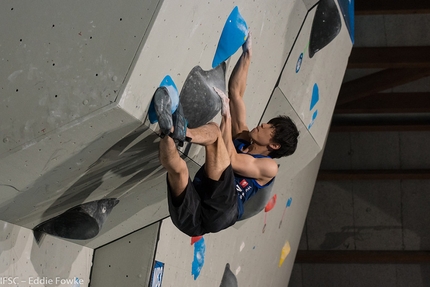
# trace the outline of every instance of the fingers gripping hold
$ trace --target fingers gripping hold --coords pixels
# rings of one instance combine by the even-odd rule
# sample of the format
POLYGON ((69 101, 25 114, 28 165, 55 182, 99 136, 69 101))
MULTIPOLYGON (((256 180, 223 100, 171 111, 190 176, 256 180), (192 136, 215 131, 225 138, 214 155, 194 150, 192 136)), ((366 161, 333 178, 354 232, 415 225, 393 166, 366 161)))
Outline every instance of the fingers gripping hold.
POLYGON ((229 99, 224 92, 216 87, 214 87, 215 92, 219 95, 222 101, 221 115, 223 116, 228 115, 226 116, 230 115, 229 100, 229 99))

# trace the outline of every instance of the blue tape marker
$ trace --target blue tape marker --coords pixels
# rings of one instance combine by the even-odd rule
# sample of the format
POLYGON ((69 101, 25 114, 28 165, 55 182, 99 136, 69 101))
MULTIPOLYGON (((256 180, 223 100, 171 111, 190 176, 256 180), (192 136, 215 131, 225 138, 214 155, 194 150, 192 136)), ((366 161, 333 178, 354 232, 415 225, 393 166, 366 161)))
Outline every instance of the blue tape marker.
POLYGON ((196 280, 199 275, 204 264, 205 252, 205 243, 204 238, 201 238, 200 240, 194 243, 194 259, 192 263, 192 275, 194 276, 194 280, 196 280))
POLYGON ((292 201, 292 197, 290 197, 287 202, 286 204, 286 208, 287 207, 291 206, 292 201))
POLYGON ((318 110, 314 110, 316 111, 313 113, 311 121, 309 125, 308 124, 308 129, 310 129, 313 125, 315 122, 315 120, 318 114, 318 110))
POLYGON ((318 114, 318 110, 315 110, 315 111, 312 116, 312 121, 316 121, 315 120, 318 114))
POLYGON ((313 87, 312 96, 310 106, 310 110, 312 110, 315 106, 319 100, 319 89, 317 84, 315 83, 313 87))
POLYGON ((303 53, 301 53, 297 61, 296 66, 296 73, 298 73, 301 67, 303 59, 303 53))

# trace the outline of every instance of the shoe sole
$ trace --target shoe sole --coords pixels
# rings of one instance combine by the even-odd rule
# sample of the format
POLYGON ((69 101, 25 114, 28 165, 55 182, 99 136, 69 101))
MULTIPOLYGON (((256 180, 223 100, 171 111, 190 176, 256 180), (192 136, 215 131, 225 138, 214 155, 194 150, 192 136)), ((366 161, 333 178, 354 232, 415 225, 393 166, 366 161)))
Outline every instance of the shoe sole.
POLYGON ((165 135, 169 134, 173 124, 171 109, 171 100, 168 91, 165 87, 159 87, 156 91, 153 98, 154 108, 158 118, 158 122, 162 133, 165 135))
POLYGON ((172 117, 173 121, 174 129, 173 133, 171 136, 172 138, 181 142, 185 141, 186 135, 186 121, 184 117, 182 108, 181 104, 179 104, 177 109, 175 112, 172 117))

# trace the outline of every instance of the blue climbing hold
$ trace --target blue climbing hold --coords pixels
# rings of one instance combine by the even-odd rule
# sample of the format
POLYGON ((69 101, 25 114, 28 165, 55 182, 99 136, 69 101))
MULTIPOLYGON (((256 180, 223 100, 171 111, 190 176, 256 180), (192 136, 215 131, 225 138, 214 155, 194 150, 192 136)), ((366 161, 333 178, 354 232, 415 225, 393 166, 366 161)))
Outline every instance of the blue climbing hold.
MULTIPOLYGON (((166 87, 172 101, 171 110, 172 114, 175 112, 178 106, 179 102, 179 93, 177 88, 172 78, 168 75, 166 75, 159 85, 161 87, 166 87)), ((148 117, 150 121, 151 124, 157 123, 158 121, 154 106, 152 101, 151 101, 148 112, 148 117)))
POLYGON ((241 15, 237 6, 232 10, 225 24, 219 40, 218 44, 212 64, 212 68, 214 68, 229 58, 245 43, 248 33, 248 28, 246 23, 244 19, 241 15))

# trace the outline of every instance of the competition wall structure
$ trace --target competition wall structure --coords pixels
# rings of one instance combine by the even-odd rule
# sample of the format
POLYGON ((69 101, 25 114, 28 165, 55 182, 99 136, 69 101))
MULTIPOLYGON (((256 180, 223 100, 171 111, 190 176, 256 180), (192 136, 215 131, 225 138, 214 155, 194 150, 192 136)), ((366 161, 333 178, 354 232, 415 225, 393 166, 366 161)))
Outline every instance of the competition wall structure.
MULTIPOLYGON (((350 23, 342 1, 224 1, 196 2, 133 0, 118 2, 95 1, 9 2, 1 13, 2 33, 0 79, 2 91, 0 113, 0 218, 3 222, 2 242, 7 243, 9 252, 22 248, 32 263, 49 260, 35 250, 46 248, 49 241, 76 247, 81 252, 94 253, 63 264, 61 278, 77 277, 86 279, 80 286, 88 286, 92 259, 92 274, 106 274, 106 278, 94 277, 93 286, 108 284, 109 276, 131 280, 125 285, 148 284, 152 267, 146 262, 163 262, 163 286, 219 286, 227 263, 240 286, 278 286, 288 282, 304 223, 337 96, 352 46, 350 23), (154 91, 166 75, 170 75, 180 90, 191 68, 197 65, 209 71, 225 20, 236 5, 252 31, 253 55, 245 97, 249 127, 254 126, 280 114, 286 114, 292 118, 300 130, 299 146, 295 154, 278 161, 280 168, 273 192, 278 200, 270 212, 263 212, 222 232, 204 236, 204 261, 200 269, 193 269, 193 255, 196 251, 189 238, 175 229, 168 217, 166 194, 165 172, 158 162, 158 148, 157 125, 150 124, 147 118, 148 107, 154 91), (76 208, 95 204, 105 216, 93 238, 77 240, 43 234, 38 243, 34 238, 24 243, 6 235, 10 228, 27 232, 42 223, 65 214, 72 218, 82 215, 84 222, 80 226, 87 226, 94 216, 76 208), (341 25, 332 39, 316 50, 310 40, 319 5, 338 11, 341 25), (150 242, 141 252, 123 252, 129 256, 121 261, 121 267, 112 267, 119 255, 108 249, 134 250, 133 240, 127 240, 128 236, 150 242), (107 210, 99 203, 106 198, 119 199, 118 203, 107 210), (88 270, 75 275, 77 266, 88 266, 88 270), (280 261, 282 250, 286 258, 280 261)), ((24 268, 20 260, 2 260, 1 276, 40 277, 56 277, 61 264, 44 268, 24 268)), ((204 161, 204 152, 199 146, 190 145, 182 148, 192 176, 204 161)), ((227 62, 227 78, 240 54, 238 50, 227 62)), ((85 238, 89 231, 82 227, 76 234, 85 238)), ((51 224, 43 230, 48 232, 54 230, 51 224)))

